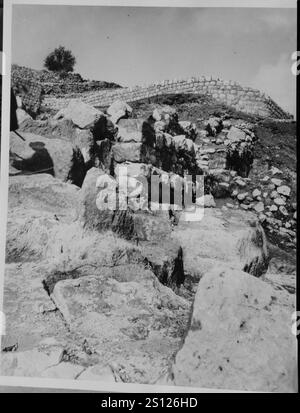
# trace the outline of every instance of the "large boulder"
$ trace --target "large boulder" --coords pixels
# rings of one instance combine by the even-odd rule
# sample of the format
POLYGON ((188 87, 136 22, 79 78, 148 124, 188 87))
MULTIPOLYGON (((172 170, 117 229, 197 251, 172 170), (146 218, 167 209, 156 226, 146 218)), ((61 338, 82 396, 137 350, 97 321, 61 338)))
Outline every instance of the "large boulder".
POLYGON ((228 134, 227 135, 227 139, 231 142, 236 142, 245 141, 246 139, 246 134, 242 129, 232 126, 229 130, 228 134))
POLYGON ((117 140, 120 142, 130 142, 143 143, 149 146, 153 146, 156 140, 155 132, 150 123, 142 119, 121 119, 118 124, 118 131, 117 140))
POLYGON ((33 210, 52 213, 53 215, 62 216, 70 218, 75 216, 76 205, 78 201, 79 189, 77 186, 66 183, 47 174, 38 174, 36 175, 25 175, 11 176, 9 179, 9 190, 8 203, 9 211, 13 211, 14 208, 19 208, 24 210, 22 211, 33 210))
POLYGON ((62 139, 49 139, 42 136, 36 135, 29 133, 22 133, 23 140, 15 134, 11 132, 10 139, 10 163, 14 174, 31 174, 47 173, 63 181, 68 181, 81 187, 85 174, 85 166, 83 157, 80 151, 73 148, 72 144, 62 139))
MULTIPOLYGON (((47 265, 39 265, 39 260, 32 263, 14 263, 6 264, 4 282, 3 308, 6 318, 6 334, 1 341, 1 345, 2 349, 15 347, 20 352, 35 349, 37 350, 40 342, 44 339, 52 337, 59 337, 62 343, 66 343, 65 328, 64 324, 60 316, 55 313, 55 306, 44 288, 42 283, 43 277, 47 271, 47 265)), ((2 363, 0 367, 1 375, 15 374, 6 372, 2 363)), ((42 369, 43 364, 38 361, 35 367, 42 369)), ((28 361, 27 366, 30 367, 31 358, 28 357, 28 361)), ((14 351, 11 355, 18 355, 14 351)), ((14 367, 16 368, 18 363, 15 362, 14 367)), ((6 353, 0 353, 4 356, 6 353)))
POLYGON ((47 243, 48 243, 51 232, 59 227, 59 224, 57 215, 52 213, 34 210, 18 208, 9 212, 7 223, 6 250, 6 262, 12 262, 37 261, 44 257, 47 243))
POLYGON ((42 372, 46 370, 54 365, 57 365, 60 361, 61 351, 54 351, 49 354, 44 353, 36 349, 32 350, 28 350, 23 352, 13 352, 2 355, 1 360, 1 366, 0 370, 2 376, 11 376, 32 377, 36 377, 41 376, 42 372))
POLYGON ((117 130, 108 118, 104 116, 99 119, 96 124, 91 127, 84 129, 77 127, 71 120, 67 119, 57 120, 52 118, 45 120, 25 120, 20 126, 20 132, 29 132, 34 134, 43 136, 50 139, 55 138, 63 139, 71 143, 74 148, 79 148, 84 158, 85 162, 89 165, 95 161, 95 157, 99 152, 96 142, 101 142, 105 140, 114 141, 116 136, 117 130))
POLYGON ((71 333, 84 337, 100 356, 103 363, 111 365, 114 371, 126 382, 150 383, 156 381, 159 376, 168 370, 168 360, 179 348, 187 323, 190 305, 186 300, 174 294, 172 290, 162 285, 151 271, 140 265, 134 265, 120 266, 116 265, 113 269, 103 268, 96 271, 91 270, 89 275, 75 279, 67 278, 56 283, 51 296, 57 307, 60 311, 71 333))
POLYGON ((110 229, 128 238, 133 237, 133 224, 131 216, 125 207, 123 210, 118 209, 117 198, 117 182, 111 177, 99 169, 93 168, 88 171, 80 192, 80 201, 78 207, 78 218, 85 228, 98 230, 101 231, 110 229))
POLYGON ((150 240, 163 238, 171 233, 171 225, 166 213, 153 213, 147 210, 139 210, 140 203, 135 209, 132 204, 120 191, 120 196, 117 195, 119 191, 119 182, 99 169, 92 168, 87 174, 80 192, 80 201, 78 211, 78 218, 86 228, 100 231, 111 230, 128 239, 145 240, 150 240))
POLYGON ((193 307, 193 311, 189 329, 182 348, 177 354, 173 368, 175 385, 249 391, 284 392, 297 392, 296 338, 291 331, 291 315, 295 308, 294 297, 286 292, 278 292, 270 285, 250 275, 232 268, 216 266, 203 277, 199 284, 193 307))
POLYGON ((133 110, 127 103, 120 100, 117 100, 111 104, 107 110, 107 113, 110 117, 111 121, 115 124, 116 124, 122 119, 130 117, 133 110))
POLYGON ((77 126, 82 129, 93 128, 100 120, 106 117, 102 112, 87 104, 77 99, 73 99, 69 102, 68 106, 62 109, 54 116, 54 120, 62 120, 60 119, 70 120, 77 126))
POLYGON ((124 143, 117 143, 113 146, 112 150, 114 159, 117 163, 122 163, 127 161, 132 162, 145 163, 149 163, 156 164, 156 155, 154 149, 141 143, 131 142, 124 143))
POLYGON ((135 178, 144 177, 148 180, 150 178, 153 168, 151 164, 141 163, 124 162, 124 163, 117 164, 115 170, 114 170, 116 177, 120 176, 121 175, 126 174, 126 176, 135 178))
POLYGON ((71 120, 56 120, 52 118, 47 119, 43 120, 26 119, 19 127, 19 131, 23 132, 28 132, 48 138, 56 138, 60 137, 67 140, 72 140, 72 137, 75 126, 71 120))
POLYGON ((263 229, 258 222, 255 215, 244 211, 235 211, 231 210, 225 211, 213 208, 205 208, 203 219, 201 213, 198 221, 190 222, 185 222, 180 218, 179 223, 174 229, 172 236, 179 242, 183 249, 185 266, 186 273, 199 279, 218 262, 221 264, 227 263, 240 270, 246 271, 256 276, 260 276, 267 271, 269 258, 266 241, 263 229))
MULTIPOLYGON (((58 229, 65 223, 69 226, 76 216, 76 205, 78 201, 78 187, 63 182, 54 178, 50 175, 44 174, 30 176, 22 175, 10 177, 9 184, 7 231, 6 244, 6 258, 7 262, 26 261, 35 261, 44 257, 46 253, 47 244, 51 238, 52 232, 57 233, 58 229)), ((59 241, 54 239, 51 242, 59 241)))
POLYGON ((184 190, 187 186, 186 182, 184 178, 172 172, 168 172, 153 166, 150 164, 125 162, 116 165, 115 172, 115 176, 118 181, 128 185, 128 194, 134 195, 138 187, 140 187, 139 191, 136 195, 142 196, 153 204, 152 210, 161 208, 167 211, 172 208, 179 206, 182 208, 184 190))

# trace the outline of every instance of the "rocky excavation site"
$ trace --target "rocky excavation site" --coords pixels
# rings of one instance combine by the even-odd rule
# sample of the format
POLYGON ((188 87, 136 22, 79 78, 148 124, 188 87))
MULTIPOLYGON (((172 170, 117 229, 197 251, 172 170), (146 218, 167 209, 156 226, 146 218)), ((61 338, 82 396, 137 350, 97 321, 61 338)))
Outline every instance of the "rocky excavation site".
POLYGON ((116 99, 109 105, 89 105, 83 98, 97 92, 82 85, 69 97, 70 87, 55 97, 56 89, 48 86, 48 94, 30 108, 30 90, 15 89, 17 96, 19 130, 10 134, 9 196, 4 297, 4 312, 6 316, 6 336, 2 338, 1 375, 113 382, 155 384, 249 391, 297 392, 296 336, 292 334, 292 315, 295 311, 296 261, 296 123, 287 115, 266 116, 253 108, 249 111, 222 102, 208 93, 191 92, 162 93, 130 101, 116 99), (107 202, 98 195, 110 183, 118 190, 122 168, 126 166, 128 191, 140 202, 149 195, 141 183, 155 175, 163 185, 171 186, 171 205, 167 209, 159 193, 151 193, 151 199, 142 210, 135 210, 130 206, 113 210, 98 207, 107 202), (204 219, 192 221, 174 200, 184 187, 186 175, 198 175, 204 177, 204 195, 195 198, 196 212, 204 207, 204 219), (43 105, 43 100, 63 100, 60 109, 43 105))

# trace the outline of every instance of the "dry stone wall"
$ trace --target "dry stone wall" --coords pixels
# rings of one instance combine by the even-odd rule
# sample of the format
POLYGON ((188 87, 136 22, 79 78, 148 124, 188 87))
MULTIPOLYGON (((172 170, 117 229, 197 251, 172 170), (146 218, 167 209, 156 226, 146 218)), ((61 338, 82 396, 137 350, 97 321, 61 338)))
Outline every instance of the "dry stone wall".
POLYGON ((233 107, 238 110, 263 117, 270 117, 280 119, 292 119, 293 116, 283 110, 268 96, 255 89, 248 87, 244 87, 233 81, 226 81, 206 77, 192 78, 185 80, 168 80, 146 86, 138 86, 131 88, 126 88, 110 90, 93 91, 78 95, 66 96, 62 98, 51 96, 44 97, 43 106, 55 110, 61 109, 67 105, 71 99, 77 98, 94 107, 107 107, 115 101, 119 99, 127 102, 131 102, 166 94, 174 94, 178 93, 189 94, 207 94, 220 102, 233 107))
POLYGON ((42 99, 42 87, 39 81, 36 71, 23 70, 19 70, 13 65, 11 73, 11 86, 15 94, 22 97, 22 103, 25 110, 31 115, 35 115, 39 111, 42 99))
POLYGON ((39 112, 44 96, 53 96, 57 98, 68 95, 69 98, 73 96, 77 97, 81 93, 103 89, 109 89, 120 88, 120 86, 111 82, 85 80, 77 73, 67 73, 61 74, 45 70, 37 70, 13 64, 11 70, 11 85, 16 95, 22 97, 22 103, 25 110, 33 116, 34 116, 39 112))

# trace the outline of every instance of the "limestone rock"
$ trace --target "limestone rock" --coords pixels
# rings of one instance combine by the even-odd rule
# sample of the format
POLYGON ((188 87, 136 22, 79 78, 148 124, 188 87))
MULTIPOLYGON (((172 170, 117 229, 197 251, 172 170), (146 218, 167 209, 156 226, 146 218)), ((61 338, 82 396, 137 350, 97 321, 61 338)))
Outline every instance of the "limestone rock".
POLYGON ((261 191, 259 189, 255 189, 252 193, 253 198, 256 198, 261 196, 261 191))
POLYGON ((40 376, 42 372, 51 366, 59 363, 60 359, 61 352, 53 352, 49 355, 48 355, 35 349, 22 352, 2 353, 0 360, 1 364, 0 370, 2 376, 11 376, 32 377, 36 377, 40 376))
POLYGON ((245 187, 246 185, 245 181, 241 179, 238 179, 235 181, 237 185, 241 187, 245 187))
POLYGON ((113 146, 112 150, 113 156, 115 161, 119 163, 127 162, 149 163, 156 164, 156 159, 155 152, 152 148, 145 145, 141 143, 131 142, 126 143, 118 143, 113 146))
POLYGON ((106 365, 106 366, 101 365, 97 365, 89 367, 77 377, 77 380, 96 381, 102 381, 106 383, 112 382, 111 383, 116 381, 112 370, 110 366, 106 365))
POLYGON ((205 274, 199 284, 193 308, 193 312, 189 331, 182 348, 178 353, 173 368, 175 384, 198 387, 232 389, 254 391, 287 392, 296 392, 296 338, 292 333, 288 333, 293 305, 287 307, 280 305, 281 297, 270 285, 247 274, 230 268, 218 267, 205 274))
POLYGON ((26 111, 20 108, 18 108, 16 112, 18 123, 18 125, 21 125, 24 121, 29 120, 33 119, 32 118, 26 111))
POLYGON ((273 178, 272 177, 271 181, 276 187, 280 187, 282 185, 282 181, 281 179, 273 178))
POLYGON ((7 239, 6 246, 7 262, 13 262, 36 261, 45 257, 47 244, 49 241, 53 232, 57 233, 58 228, 62 227, 65 223, 69 226, 76 216, 76 208, 79 198, 79 192, 77 187, 60 181, 46 174, 29 176, 16 176, 10 178, 9 187, 9 206, 7 224, 7 239))
POLYGON ((7 262, 37 261, 44 257, 45 253, 45 249, 50 238, 51 231, 55 230, 59 227, 57 219, 56 220, 57 215, 49 212, 29 210, 15 209, 14 211, 10 211, 7 222, 8 232, 7 230, 6 249, 6 258, 7 262))
POLYGON ((213 208, 205 208, 203 218, 199 221, 191 222, 184 222, 180 219, 178 224, 174 229, 172 233, 172 238, 176 239, 183 249, 183 253, 186 273, 192 275, 198 279, 210 269, 216 262, 223 263, 229 263, 236 268, 243 270, 257 276, 262 275, 267 269, 269 259, 265 235, 263 229, 257 221, 256 216, 252 213, 236 210, 221 211, 213 208))
POLYGON ((19 128, 21 132, 29 132, 33 134, 42 136, 51 139, 62 139, 72 144, 73 149, 80 149, 86 163, 92 162, 95 148, 95 141, 107 139, 114 140, 116 132, 115 130, 110 128, 108 120, 104 117, 97 124, 97 128, 81 129, 73 124, 72 120, 55 120, 51 118, 44 120, 36 120, 28 119, 21 124, 19 128))
POLYGON ((86 228, 96 230, 102 232, 105 230, 111 230, 128 239, 132 238, 142 240, 149 240, 165 238, 171 231, 171 225, 166 214, 153 213, 143 210, 136 210, 136 212, 122 203, 123 201, 122 197, 115 197, 118 186, 118 182, 96 168, 92 168, 88 172, 80 192, 80 199, 78 211, 78 218, 86 228), (117 207, 122 205, 122 209, 117 207))
POLYGON ((28 375, 32 374, 37 375, 37 371, 59 362, 61 351, 56 355, 53 353, 49 359, 48 355, 41 354, 38 348, 42 337, 44 338, 62 336, 62 347, 65 341, 65 327, 58 314, 55 314, 55 306, 49 297, 43 286, 42 281, 45 274, 45 267, 38 268, 39 261, 19 264, 22 259, 18 258, 19 263, 14 263, 6 264, 4 282, 4 296, 3 307, 5 311, 6 321, 6 334, 5 339, 14 344, 18 344, 17 352, 7 354, 11 364, 9 364, 13 370, 10 374, 14 374, 15 369, 19 369, 22 377, 22 372, 28 370, 28 375), (27 351, 34 349, 34 352, 27 353, 27 351), (20 360, 18 354, 22 354, 20 360), (17 360, 12 356, 17 356, 17 360))
POLYGON ((65 183, 47 174, 40 174, 36 175, 21 175, 9 177, 9 211, 13 212, 13 209, 18 208, 24 212, 27 210, 33 210, 52 213, 52 216, 56 215, 60 216, 64 215, 72 219, 78 201, 79 189, 77 186, 65 183))
MULTIPOLYGON (((263 277, 263 280, 270 283, 277 291, 287 291, 291 295, 296 293, 296 274, 294 273, 286 274, 288 273, 276 272, 272 272, 273 268, 278 266, 275 266, 271 265, 271 267, 268 271, 263 277)), ((287 306, 291 300, 287 299, 286 298, 287 304, 286 302, 287 306)))
POLYGON ((41 377, 45 378, 60 379, 67 379, 72 380, 76 379, 78 375, 84 371, 84 367, 75 364, 64 362, 63 362, 55 366, 52 366, 46 369, 42 372, 41 377))
POLYGON ((208 208, 212 208, 216 207, 216 204, 213 196, 211 195, 205 195, 196 199, 196 205, 208 208))
POLYGON ((86 228, 93 229, 101 231, 109 229, 115 231, 128 238, 132 237, 133 231, 133 223, 131 215, 127 209, 122 210, 118 209, 118 200, 116 196, 117 183, 113 178, 106 175, 100 170, 95 168, 93 168, 88 171, 80 192, 80 200, 78 208, 78 218, 86 228), (99 178, 102 181, 99 183, 99 178))
POLYGON ((273 205, 270 206, 270 210, 271 212, 275 212, 278 211, 278 207, 277 206, 273 204, 273 205))
POLYGON ((105 116, 102 112, 87 104, 81 101, 82 100, 72 99, 69 103, 67 107, 62 109, 54 116, 54 120, 58 120, 63 119, 70 120, 77 126, 82 129, 92 128, 103 118, 105 118, 105 116))
POLYGON ((114 124, 118 123, 120 119, 122 119, 130 117, 133 109, 125 102, 118 100, 111 104, 107 110, 107 114, 111 116, 111 120, 114 124))
POLYGON ((264 204, 263 202, 259 202, 254 206, 254 210, 259 213, 264 211, 264 204))
POLYGON ((227 139, 231 142, 237 142, 245 140, 246 136, 246 133, 242 130, 236 127, 232 126, 229 131, 227 135, 227 139))
POLYGON ((274 203, 278 206, 282 206, 286 204, 284 203, 286 203, 284 199, 280 197, 274 199, 274 203))
POLYGON ((169 356, 178 349, 186 326, 190 306, 188 302, 160 283, 152 272, 139 266, 115 267, 114 271, 103 268, 100 275, 92 275, 79 278, 75 280, 67 279, 56 284, 53 292, 52 297, 68 324, 71 331, 83 335, 102 356, 103 363, 113 365, 114 370, 126 382, 152 382, 166 370, 169 356))
POLYGON ((282 195, 289 197, 291 192, 291 188, 285 185, 284 185, 277 187, 277 192, 282 195))
POLYGON ((136 178, 140 177, 144 177, 148 180, 150 177, 153 169, 152 165, 143 163, 139 163, 125 162, 126 163, 121 163, 116 165, 115 172, 115 174, 117 178, 121 175, 125 175, 129 177, 132 177, 136 178))
POLYGON ((270 170, 273 176, 275 175, 282 174, 282 171, 279 169, 273 166, 272 166, 270 170))
POLYGON ((46 173, 64 181, 69 181, 79 186, 82 184, 85 174, 85 166, 83 157, 81 152, 75 150, 70 143, 62 139, 50 139, 40 136, 28 133, 21 133, 25 140, 21 140, 17 135, 11 133, 10 146, 10 162, 14 170, 19 170, 14 174, 31 174, 46 173))
POLYGON ((240 201, 244 201, 248 195, 248 192, 244 192, 246 193, 241 193, 237 195, 237 199, 240 201))
POLYGON ((166 122, 173 121, 178 122, 178 115, 176 111, 173 107, 165 105, 166 106, 159 107, 154 110, 152 116, 156 121, 168 121, 166 122))
POLYGON ((120 142, 130 142, 143 143, 150 146, 154 145, 156 139, 154 130, 152 126, 148 122, 141 119, 121 119, 118 124, 118 131, 117 140, 120 142))

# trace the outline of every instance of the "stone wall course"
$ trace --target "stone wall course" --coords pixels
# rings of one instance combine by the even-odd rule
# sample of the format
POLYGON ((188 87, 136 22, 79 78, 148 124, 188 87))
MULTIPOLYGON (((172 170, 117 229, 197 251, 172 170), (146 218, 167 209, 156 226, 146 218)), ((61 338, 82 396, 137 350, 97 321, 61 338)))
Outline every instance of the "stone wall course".
POLYGON ((230 80, 226 81, 205 76, 197 78, 192 77, 186 80, 180 79, 166 80, 151 84, 147 86, 139 86, 109 90, 102 90, 86 92, 78 95, 74 94, 70 95, 66 94, 64 97, 44 96, 42 104, 47 108, 58 110, 68 104, 71 98, 78 98, 87 103, 97 107, 104 107, 108 106, 116 100, 123 100, 129 102, 137 101, 143 99, 158 96, 163 94, 178 93, 205 94, 213 97, 222 103, 228 104, 237 109, 245 111, 247 113, 267 117, 267 116, 282 119, 292 119, 292 116, 279 107, 271 98, 258 90, 242 86, 236 82, 230 80))

